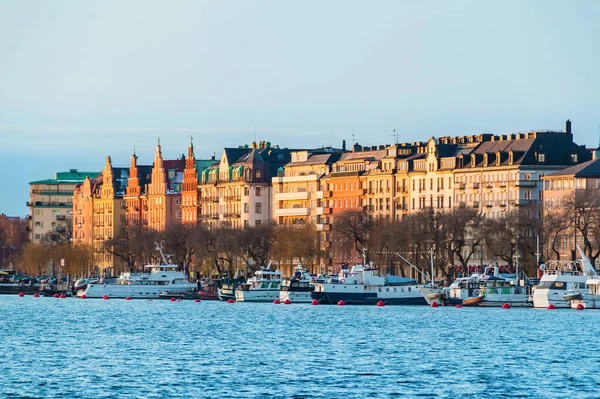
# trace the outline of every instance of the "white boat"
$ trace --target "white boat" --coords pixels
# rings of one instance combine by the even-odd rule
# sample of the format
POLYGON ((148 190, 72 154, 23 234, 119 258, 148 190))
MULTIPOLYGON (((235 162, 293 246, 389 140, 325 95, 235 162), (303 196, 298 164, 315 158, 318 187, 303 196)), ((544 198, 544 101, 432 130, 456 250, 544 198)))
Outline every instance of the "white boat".
POLYGON ((256 271, 254 277, 251 278, 245 283, 240 284, 235 291, 235 300, 239 302, 271 302, 280 297, 280 285, 282 281, 282 272, 279 270, 271 271, 269 266, 266 267, 262 266, 260 270, 256 271))
POLYGON ((551 304, 558 308, 567 308, 571 306, 571 301, 569 297, 563 298, 569 291, 575 291, 584 296, 589 293, 586 283, 589 279, 597 278, 597 274, 588 259, 578 245, 577 247, 583 259, 572 261, 549 261, 545 264, 539 266, 544 273, 540 280, 539 284, 534 288, 533 297, 534 308, 546 308, 551 304))
POLYGON ((291 278, 287 278, 282 281, 280 289, 279 297, 282 302, 289 300, 293 303, 309 303, 312 301, 311 292, 314 291, 314 280, 305 267, 300 265, 295 268, 294 276, 291 278))
POLYGON ((481 299, 478 304, 480 307, 502 307, 506 302, 512 307, 530 307, 534 305, 531 298, 531 286, 526 283, 526 280, 521 280, 518 285, 512 281, 500 278, 490 278, 481 286, 479 295, 481 299))
POLYGON ((358 304, 362 305, 375 304, 382 300, 386 305, 416 305, 427 304, 419 290, 421 286, 417 284, 415 279, 388 275, 387 277, 379 276, 379 270, 371 263, 367 265, 357 264, 350 270, 343 266, 337 279, 331 278, 323 282, 315 282, 315 290, 311 293, 311 297, 324 304, 336 304, 341 300, 348 304, 358 304))
POLYGON ((574 290, 568 291, 562 298, 569 302, 571 307, 576 309, 579 304, 585 309, 600 309, 600 276, 590 274, 585 284, 587 289, 583 290, 574 290))
POLYGON ((143 273, 134 273, 126 272, 121 274, 116 283, 112 284, 98 283, 92 284, 88 284, 85 290, 78 291, 77 296, 81 296, 85 295, 89 298, 101 298, 106 295, 110 298, 124 298, 129 297, 133 299, 152 299, 159 298, 161 293, 183 294, 193 292, 197 286, 189 281, 177 265, 168 263, 158 243, 157 248, 160 253, 163 260, 163 264, 149 265, 145 265, 143 273))

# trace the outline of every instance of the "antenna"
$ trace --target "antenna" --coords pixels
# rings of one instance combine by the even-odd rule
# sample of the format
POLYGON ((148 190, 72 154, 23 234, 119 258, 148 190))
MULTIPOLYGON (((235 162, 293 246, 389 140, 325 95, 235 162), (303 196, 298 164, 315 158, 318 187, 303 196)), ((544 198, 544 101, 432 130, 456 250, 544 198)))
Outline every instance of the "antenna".
POLYGON ((355 135, 355 129, 353 129, 352 138, 353 148, 354 146, 355 142, 356 144, 355 135))
POLYGON ((253 142, 257 143, 256 142, 256 126, 254 126, 254 138, 253 142))
POLYGON ((398 135, 396 130, 396 126, 394 124, 393 133, 391 136, 394 138, 394 144, 398 144, 398 135))

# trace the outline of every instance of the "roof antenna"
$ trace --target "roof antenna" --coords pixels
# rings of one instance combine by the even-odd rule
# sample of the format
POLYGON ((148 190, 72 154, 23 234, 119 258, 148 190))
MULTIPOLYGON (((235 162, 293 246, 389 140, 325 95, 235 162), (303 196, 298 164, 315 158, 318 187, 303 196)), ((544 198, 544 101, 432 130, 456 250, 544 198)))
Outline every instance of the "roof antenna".
POLYGON ((352 138, 353 148, 355 144, 356 143, 355 136, 355 129, 353 129, 352 138))
POLYGON ((394 125, 393 132, 392 137, 393 135, 394 140, 394 144, 398 144, 398 135, 396 129, 396 125, 394 125))
POLYGON ((256 143, 256 125, 254 128, 254 138, 253 142, 256 143))

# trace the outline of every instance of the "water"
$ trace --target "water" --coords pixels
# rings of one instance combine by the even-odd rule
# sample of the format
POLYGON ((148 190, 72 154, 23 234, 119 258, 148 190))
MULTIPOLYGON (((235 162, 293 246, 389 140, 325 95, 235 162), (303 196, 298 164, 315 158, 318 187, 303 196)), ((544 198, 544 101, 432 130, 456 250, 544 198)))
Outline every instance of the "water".
POLYGON ((540 397, 598 397, 600 362, 595 346, 600 316, 599 311, 517 309, 443 308, 434 309, 424 306, 407 307, 282 305, 245 303, 144 301, 64 299, 0 296, 0 397, 113 398, 332 398, 445 397, 449 398, 540 397))

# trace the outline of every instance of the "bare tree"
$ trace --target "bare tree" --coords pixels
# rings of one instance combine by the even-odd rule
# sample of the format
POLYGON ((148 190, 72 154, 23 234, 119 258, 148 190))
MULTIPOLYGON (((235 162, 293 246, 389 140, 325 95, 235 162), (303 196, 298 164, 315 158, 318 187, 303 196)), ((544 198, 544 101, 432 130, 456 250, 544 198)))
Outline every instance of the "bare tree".
MULTIPOLYGON (((353 243, 355 249, 358 253, 362 253, 364 249, 367 249, 367 245, 373 224, 368 214, 364 211, 346 211, 334 217, 333 230, 334 234, 353 243)), ((369 256, 367 252, 367 262, 369 256)))
POLYGON ((585 190, 578 190, 574 196, 567 201, 567 208, 573 213, 573 224, 578 233, 582 236, 584 248, 584 250, 593 265, 600 254, 600 233, 596 235, 596 231, 600 230, 600 197, 594 189, 587 189, 585 190))
POLYGON ((463 272, 468 272, 468 265, 477 248, 482 244, 483 238, 483 230, 481 225, 483 220, 482 216, 479 211, 471 208, 458 208, 451 211, 444 213, 439 216, 440 222, 440 231, 442 235, 442 246, 447 251, 450 264, 454 265, 457 260, 463 272))
POLYGON ((572 225, 572 218, 569 216, 566 208, 552 209, 554 208, 546 208, 544 211, 543 226, 543 234, 547 250, 546 258, 550 259, 554 258, 559 261, 561 253, 560 250, 561 244, 561 240, 572 225))

